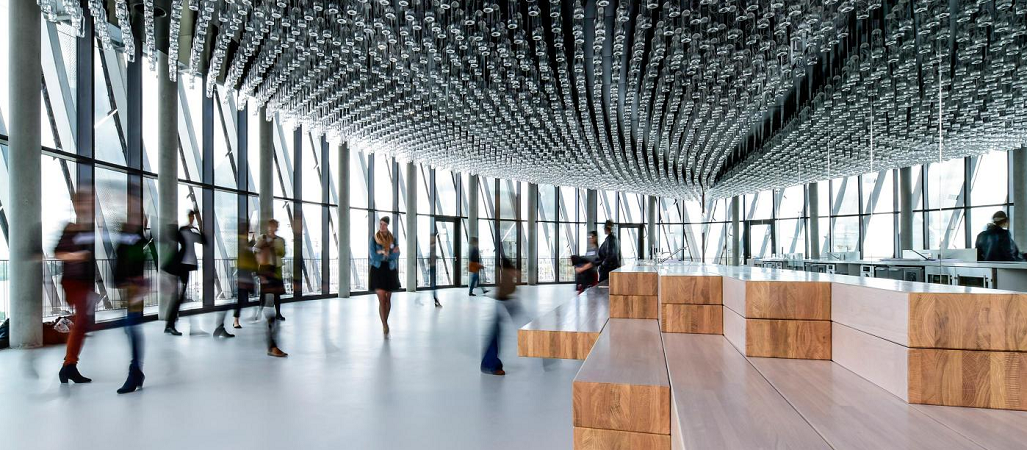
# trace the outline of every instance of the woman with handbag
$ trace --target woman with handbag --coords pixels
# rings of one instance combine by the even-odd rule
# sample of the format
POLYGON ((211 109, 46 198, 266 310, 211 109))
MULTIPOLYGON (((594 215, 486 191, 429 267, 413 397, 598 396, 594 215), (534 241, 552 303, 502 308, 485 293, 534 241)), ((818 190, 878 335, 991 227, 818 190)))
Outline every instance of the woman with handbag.
POLYGON ((370 240, 369 247, 369 289, 376 293, 379 303, 379 313, 383 328, 383 334, 388 336, 390 332, 388 320, 391 309, 391 298, 392 292, 399 290, 400 286, 398 272, 398 262, 400 251, 393 235, 388 229, 391 219, 387 216, 383 216, 379 222, 379 229, 370 240))

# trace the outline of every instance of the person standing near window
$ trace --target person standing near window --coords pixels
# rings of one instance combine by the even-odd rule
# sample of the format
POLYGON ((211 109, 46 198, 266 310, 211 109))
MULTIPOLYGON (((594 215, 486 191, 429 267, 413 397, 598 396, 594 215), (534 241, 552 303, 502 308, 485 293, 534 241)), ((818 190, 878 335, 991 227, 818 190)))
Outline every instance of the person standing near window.
POLYGON ((202 224, 197 211, 191 209, 187 215, 188 223, 180 228, 174 233, 170 234, 178 248, 170 264, 165 270, 178 278, 178 295, 173 303, 169 305, 168 316, 164 333, 180 337, 182 333, 177 330, 176 325, 182 303, 184 303, 188 294, 188 284, 191 272, 198 269, 198 259, 195 247, 197 243, 206 245, 206 238, 200 231, 202 224))
POLYGON ((598 259, 599 265, 598 269, 599 275, 599 282, 609 279, 609 273, 620 267, 620 253, 618 240, 616 235, 613 231, 613 221, 607 220, 604 225, 605 240, 598 250, 598 259))
POLYGON ((1007 214, 1000 210, 993 215, 992 222, 988 225, 986 230, 978 234, 975 244, 979 261, 991 261, 1002 262, 1025 261, 1025 256, 1019 250, 1007 228, 1009 223, 1007 214))
POLYGON ((66 301, 74 310, 73 322, 68 338, 64 363, 59 373, 60 382, 66 385, 70 379, 76 383, 88 383, 92 380, 80 374, 77 365, 89 323, 89 318, 92 307, 90 300, 93 291, 95 260, 94 254, 95 236, 89 216, 93 200, 91 193, 85 190, 81 190, 76 193, 74 200, 74 207, 77 220, 66 225, 54 251, 56 258, 63 263, 61 282, 66 301))
MULTIPOLYGON (((472 237, 470 241, 469 262, 468 271, 470 275, 469 286, 469 296, 476 296, 473 290, 477 287, 480 287, 480 272, 484 267, 481 262, 481 257, 478 245, 478 240, 476 237, 472 237)), ((483 287, 481 287, 483 294, 487 294, 489 291, 483 287)))
POLYGON ((429 283, 435 307, 441 308, 442 306, 437 296, 437 266, 438 256, 437 252, 438 238, 438 232, 436 231, 432 233, 430 240, 429 263, 429 283))
POLYGON ((379 313, 382 324, 384 336, 388 336, 390 332, 388 321, 391 310, 391 297, 393 292, 401 289, 398 273, 398 262, 400 250, 393 235, 389 230, 390 218, 384 215, 380 220, 378 230, 370 240, 369 247, 369 289, 376 293, 379 303, 379 313))

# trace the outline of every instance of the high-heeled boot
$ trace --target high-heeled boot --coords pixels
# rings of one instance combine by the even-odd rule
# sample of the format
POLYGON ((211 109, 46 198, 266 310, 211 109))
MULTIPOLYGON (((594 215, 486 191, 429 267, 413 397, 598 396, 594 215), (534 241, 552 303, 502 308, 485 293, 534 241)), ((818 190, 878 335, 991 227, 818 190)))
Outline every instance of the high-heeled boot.
POLYGON ((76 383, 90 383, 92 380, 80 374, 76 364, 68 364, 63 366, 59 373, 59 379, 62 384, 67 384, 69 380, 70 380, 76 383))
POLYGON ((145 376, 139 368, 134 365, 130 365, 128 377, 122 387, 117 390, 117 394, 123 394, 133 392, 143 386, 145 376))

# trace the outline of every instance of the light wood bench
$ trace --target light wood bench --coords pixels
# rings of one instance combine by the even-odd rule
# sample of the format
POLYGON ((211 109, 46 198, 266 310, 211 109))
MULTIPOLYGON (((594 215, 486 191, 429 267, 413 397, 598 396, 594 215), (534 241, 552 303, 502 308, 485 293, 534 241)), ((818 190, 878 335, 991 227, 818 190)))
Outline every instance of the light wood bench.
POLYGON ((663 337, 672 389, 672 448, 676 450, 709 449, 830 449, 828 445, 817 433, 723 336, 678 334, 665 333, 663 337))
POLYGON ((984 289, 937 285, 868 278, 845 277, 834 284, 832 294, 832 319, 834 323, 833 353, 835 361, 910 403, 1027 410, 1027 294, 984 289))
POLYGON ((596 286, 585 291, 571 300, 559 306, 552 311, 534 320, 518 330, 518 356, 525 357, 569 359, 584 360, 599 337, 609 318, 609 289, 605 286, 596 286))
POLYGON ((658 319, 659 315, 658 290, 659 279, 658 268, 654 266, 640 266, 634 265, 620 268, 610 273, 610 318, 658 319))
POLYGON ((722 277, 719 272, 702 267, 690 266, 660 273, 659 284, 660 323, 662 332, 705 334, 723 334, 723 294, 722 277))
POLYGON ((575 378, 573 384, 573 418, 575 450, 595 450, 621 448, 643 450, 670 449, 670 386, 659 325, 656 320, 634 319, 610 319, 575 378))
POLYGON ((954 430, 886 391, 833 362, 763 358, 750 358, 750 362, 784 397, 799 414, 835 449, 882 449, 886 448, 966 450, 982 448, 954 430))
POLYGON ((739 268, 733 270, 725 269, 723 280, 723 334, 741 351, 747 356, 830 360, 831 356, 831 283, 824 280, 817 274, 802 272, 765 270, 761 269, 739 268))

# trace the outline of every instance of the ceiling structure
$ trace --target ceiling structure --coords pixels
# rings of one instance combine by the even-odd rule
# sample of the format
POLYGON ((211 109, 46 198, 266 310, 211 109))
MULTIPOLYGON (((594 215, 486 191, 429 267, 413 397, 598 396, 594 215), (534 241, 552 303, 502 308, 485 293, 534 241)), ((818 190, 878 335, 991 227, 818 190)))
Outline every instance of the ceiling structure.
POLYGON ((457 0, 89 0, 84 12, 75 0, 38 0, 46 18, 73 22, 93 18, 101 44, 152 58, 159 50, 176 56, 180 73, 205 79, 208 96, 218 84, 296 124, 367 150, 454 170, 541 183, 628 191, 678 198, 714 198, 1022 146, 1027 138, 1025 23, 1027 0, 457 0))

